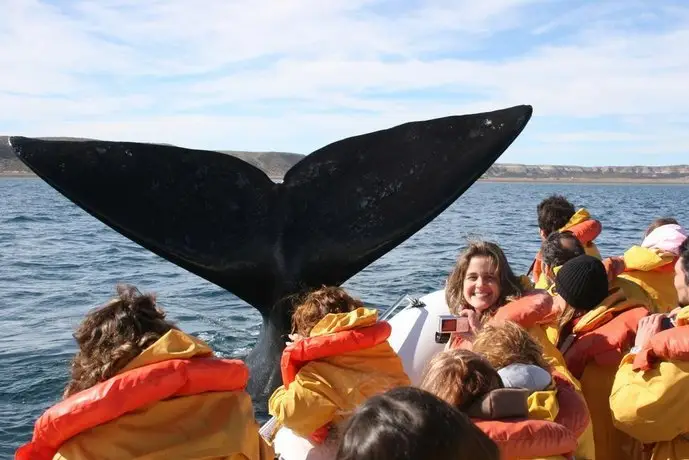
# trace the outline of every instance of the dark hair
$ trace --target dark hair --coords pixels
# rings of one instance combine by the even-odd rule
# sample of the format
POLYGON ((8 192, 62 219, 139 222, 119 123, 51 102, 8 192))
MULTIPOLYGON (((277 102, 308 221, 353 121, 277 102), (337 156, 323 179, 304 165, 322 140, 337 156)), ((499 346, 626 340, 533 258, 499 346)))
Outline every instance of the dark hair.
POLYGON ((689 237, 687 237, 681 244, 679 247, 681 265, 685 275, 685 281, 688 286, 689 284, 689 237))
POLYGON ((679 225, 679 222, 675 219, 671 217, 662 217, 664 218, 659 218, 652 222, 650 226, 647 229, 644 235, 644 238, 648 236, 651 232, 660 227, 665 225, 669 225, 673 224, 675 225, 679 225))
POLYGON ((503 306, 506 302, 523 296, 523 288, 518 277, 513 272, 502 249, 496 243, 484 241, 476 241, 471 243, 460 255, 446 282, 445 297, 450 310, 454 315, 469 305, 463 294, 463 287, 469 265, 473 257, 486 257, 490 259, 496 270, 496 276, 499 283, 500 295, 495 307, 503 306))
POLYGON ((550 267, 555 267, 563 265, 567 261, 585 253, 585 249, 581 243, 572 232, 566 231, 562 232, 554 232, 550 234, 542 244, 541 249, 544 264, 550 267))
POLYGON ((552 195, 537 205, 538 223, 539 227, 547 236, 565 226, 575 213, 575 207, 566 198, 560 195, 552 195))
POLYGON ((335 460, 415 460, 430 459, 467 460, 471 459, 498 460, 500 455, 497 445, 462 413, 437 397, 426 391, 416 388, 407 386, 398 387, 371 398, 359 407, 345 427, 335 460))
POLYGON ((173 323, 166 320, 164 311, 157 306, 154 294, 142 294, 136 287, 129 285, 118 285, 116 289, 118 297, 88 313, 74 334, 79 350, 73 359, 71 367, 71 378, 64 392, 65 398, 109 379, 126 367, 134 358, 172 329, 178 329, 173 323))

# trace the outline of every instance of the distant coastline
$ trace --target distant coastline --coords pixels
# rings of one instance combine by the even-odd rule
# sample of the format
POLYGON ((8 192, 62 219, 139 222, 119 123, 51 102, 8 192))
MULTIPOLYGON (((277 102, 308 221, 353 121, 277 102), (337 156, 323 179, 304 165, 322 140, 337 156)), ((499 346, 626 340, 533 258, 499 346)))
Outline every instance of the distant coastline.
POLYGON ((477 182, 502 183, 528 183, 551 184, 582 184, 619 185, 627 184, 646 185, 659 185, 663 184, 668 185, 689 185, 689 178, 667 179, 669 178, 595 178, 591 177, 585 178, 567 178, 563 179, 557 178, 531 178, 525 177, 521 178, 517 177, 507 178, 481 177, 477 182))
MULTIPOLYGON (((479 181, 488 182, 562 183, 622 184, 626 183, 639 184, 689 184, 689 165, 649 166, 614 166, 590 167, 559 165, 530 165, 497 163, 489 168, 479 181)), ((290 168, 305 156, 303 155, 284 152, 252 152, 227 150, 222 152, 239 158, 250 163, 265 172, 271 179, 279 181, 290 168)), ((12 152, 5 136, 0 136, 0 177, 37 177, 12 152)))

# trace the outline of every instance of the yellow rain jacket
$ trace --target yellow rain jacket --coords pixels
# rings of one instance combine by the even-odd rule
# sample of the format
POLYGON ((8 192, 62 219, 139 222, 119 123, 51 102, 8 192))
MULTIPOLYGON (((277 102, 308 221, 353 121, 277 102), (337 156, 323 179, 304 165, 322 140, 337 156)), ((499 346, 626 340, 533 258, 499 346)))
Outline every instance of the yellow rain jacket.
MULTIPOLYGON (((563 227, 558 230, 560 232, 567 231, 571 231, 583 246, 586 254, 602 259, 601 255, 594 241, 599 236, 602 231, 602 224, 597 220, 592 218, 589 212, 584 208, 577 211, 563 227)), ((536 256, 533 268, 533 280, 537 289, 547 289, 550 284, 543 271, 542 256, 540 250, 536 256)))
POLYGON ((653 313, 665 313, 677 307, 678 301, 677 293, 674 284, 674 265, 677 259, 674 255, 667 253, 660 253, 651 249, 638 246, 634 246, 624 253, 625 272, 619 275, 613 286, 621 287, 624 291, 627 298, 648 304, 653 313))
MULTIPOLYGON (((600 306, 588 312, 577 321, 570 336, 564 340, 561 349, 570 372, 579 380, 590 411, 594 435, 596 458, 608 460, 627 460, 636 458, 639 446, 631 437, 614 428, 608 401, 617 369, 625 353, 632 347, 635 337, 638 321, 649 313, 646 306, 635 301, 626 299, 621 289, 613 288, 600 306)), ((557 335, 552 338, 559 344, 559 330, 557 335)))
POLYGON ((322 442, 330 424, 337 424, 349 418, 354 409, 368 398, 398 386, 410 385, 410 381, 403 368, 402 361, 387 341, 391 331, 388 322, 378 322, 378 313, 375 309, 360 308, 348 313, 327 315, 313 327, 309 338, 299 340, 286 348, 282 357, 282 367, 283 385, 275 390, 269 401, 269 413, 277 418, 279 425, 285 426, 301 436, 310 438, 316 442, 322 442))
POLYGON ((686 395, 689 390, 689 307, 684 307, 678 315, 677 327, 662 332, 653 337, 648 345, 637 355, 629 354, 624 357, 615 378, 611 395, 609 401, 615 426, 647 445, 648 450, 652 451, 651 460, 677 460, 689 458, 689 400, 686 395))
POLYGON ((244 390, 248 377, 248 370, 242 361, 213 358, 211 349, 203 342, 178 330, 171 330, 129 363, 126 368, 110 379, 69 397, 46 411, 36 422, 32 441, 19 449, 15 458, 29 460, 75 460, 141 458, 152 460, 168 460, 174 458, 229 460, 272 460, 275 454, 259 435, 250 397, 244 390))

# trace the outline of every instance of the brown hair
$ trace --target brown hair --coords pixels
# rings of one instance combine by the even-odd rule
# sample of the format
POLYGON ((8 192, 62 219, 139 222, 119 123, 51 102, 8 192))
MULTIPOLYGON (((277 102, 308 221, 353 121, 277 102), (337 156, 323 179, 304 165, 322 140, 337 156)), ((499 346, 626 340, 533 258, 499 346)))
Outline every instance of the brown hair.
POLYGON ((71 366, 71 378, 64 392, 64 398, 89 388, 114 376, 124 368, 138 355, 172 329, 178 329, 173 323, 166 320, 164 311, 157 306, 154 294, 142 294, 136 287, 129 285, 117 285, 116 290, 118 297, 88 313, 74 334, 79 350, 73 359, 71 366))
POLYGON ((484 356, 491 365, 499 369, 515 363, 532 364, 548 370, 550 367, 543 357, 543 348, 527 331, 516 323, 511 321, 503 321, 496 323, 492 322, 485 325, 475 338, 472 345, 472 350, 484 356))
POLYGON ((678 221, 671 217, 662 217, 664 218, 659 218, 652 222, 645 232, 644 238, 648 236, 651 232, 660 227, 666 225, 674 224, 675 225, 679 225, 678 221))
POLYGON ((523 293, 519 279, 513 272, 502 249, 495 243, 483 241, 471 242, 466 250, 461 253, 454 268, 446 282, 445 295, 447 304, 451 312, 456 315, 469 305, 463 294, 463 287, 468 268, 472 258, 478 256, 489 257, 496 268, 496 274, 499 284, 500 294, 496 306, 502 306, 508 301, 520 297, 523 293))
POLYGON ((575 213, 575 206, 562 195, 551 195, 540 202, 537 206, 537 217, 539 229, 543 231, 546 237, 566 225, 575 213))
POLYGON ((496 369, 482 356, 474 352, 462 349, 452 349, 440 353, 434 356, 425 369, 420 386, 423 389, 430 392, 462 411, 466 411, 472 404, 489 392, 495 389, 503 388, 503 383, 496 369))
POLYGON ((298 334, 303 337, 309 337, 311 331, 314 326, 328 314, 333 313, 347 313, 366 306, 361 301, 352 297, 341 287, 328 287, 324 286, 307 294, 296 308, 292 317, 292 332, 298 334))

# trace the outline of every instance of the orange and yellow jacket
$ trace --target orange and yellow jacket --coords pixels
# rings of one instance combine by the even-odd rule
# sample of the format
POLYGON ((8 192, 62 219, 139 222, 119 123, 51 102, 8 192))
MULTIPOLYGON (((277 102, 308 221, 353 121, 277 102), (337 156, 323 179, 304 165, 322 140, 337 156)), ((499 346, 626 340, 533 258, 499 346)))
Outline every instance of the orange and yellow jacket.
MULTIPOLYGON (((579 380, 591 414, 596 454, 596 458, 610 460, 626 460, 638 458, 640 445, 634 439, 614 427, 609 402, 609 398, 619 363, 633 345, 639 320, 648 314, 647 306, 632 300, 628 300, 620 289, 613 288, 601 305, 582 316, 575 325, 571 335, 566 339, 561 347, 568 369, 579 380)), ((559 330, 557 335, 553 337, 555 343, 559 343, 559 330)))
POLYGON ((269 400, 269 413, 277 418, 278 425, 287 427, 299 435, 318 443, 324 440, 331 424, 337 424, 349 418, 356 407, 372 396, 398 386, 410 385, 410 381, 404 370, 402 361, 387 341, 391 331, 390 323, 377 321, 378 313, 375 309, 360 308, 348 313, 328 314, 314 326, 308 338, 296 341, 284 350, 281 362, 283 385, 276 389, 269 400))
POLYGON ((651 452, 651 460, 677 460, 689 458, 689 400, 686 395, 689 390, 689 307, 684 307, 677 316, 677 326, 659 333, 637 355, 629 354, 624 357, 615 378, 609 402, 615 426, 646 445, 647 451, 651 452))
POLYGON ((171 330, 133 360, 116 376, 67 398, 50 408, 36 421, 32 440, 18 449, 15 458, 19 460, 75 460, 137 458, 164 460, 171 458, 245 460, 272 460, 275 454, 259 435, 250 396, 244 391, 248 378, 248 369, 242 361, 219 359, 212 356, 212 351, 204 342, 177 330, 171 330))
POLYGON ((625 271, 613 282, 613 286, 622 288, 628 298, 647 304, 653 313, 666 313, 678 306, 678 298, 674 283, 674 267, 677 257, 669 253, 664 253, 651 249, 639 246, 634 246, 624 253, 625 271))
MULTIPOLYGON (((594 241, 599 236, 602 231, 602 226, 601 222, 591 217, 589 212, 584 207, 576 212, 564 226, 558 230, 559 232, 568 231, 572 232, 584 247, 586 254, 596 257, 601 260, 601 255, 594 241)), ((540 249, 535 258, 532 273, 532 279, 537 289, 546 289, 550 286, 543 272, 543 266, 542 255, 540 249)))

